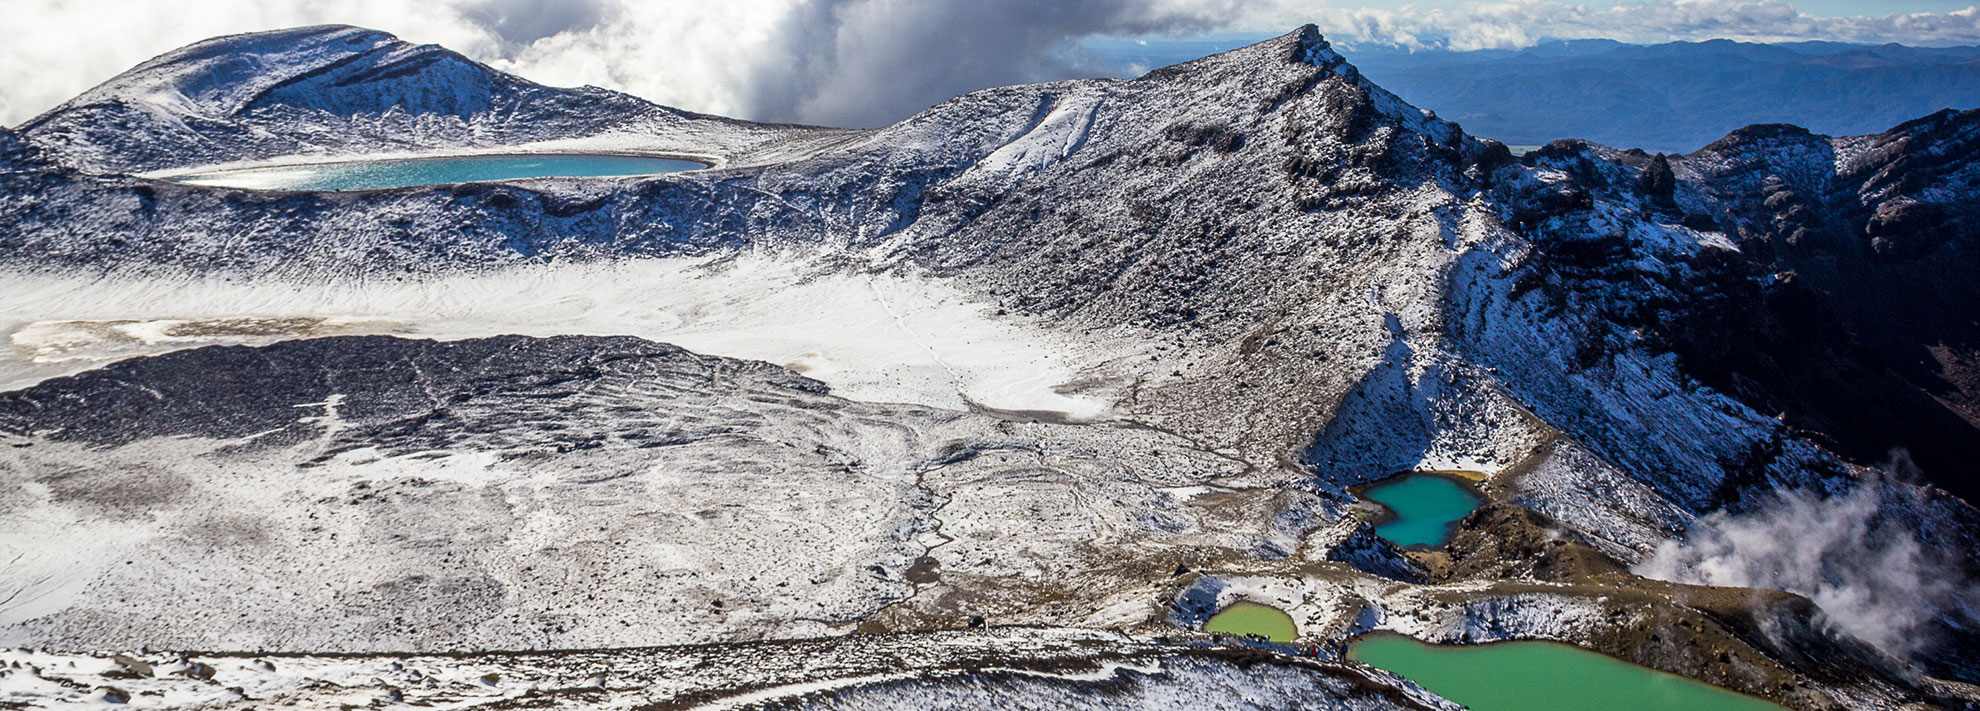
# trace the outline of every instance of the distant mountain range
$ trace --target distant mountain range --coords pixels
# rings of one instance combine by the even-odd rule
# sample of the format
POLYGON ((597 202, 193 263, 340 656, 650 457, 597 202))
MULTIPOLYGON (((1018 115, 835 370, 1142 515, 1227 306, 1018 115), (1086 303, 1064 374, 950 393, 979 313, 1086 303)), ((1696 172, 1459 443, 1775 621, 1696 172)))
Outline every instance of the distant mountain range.
MULTIPOLYGON (((1524 50, 1412 51, 1392 46, 1364 45, 1343 48, 1369 77, 1414 103, 1462 124, 1468 131, 1515 145, 1538 145, 1562 138, 1579 138, 1603 144, 1668 152, 1690 152, 1744 125, 1786 122, 1831 135, 1867 134, 1940 109, 1980 107, 1980 47, 1919 48, 1892 44, 1877 46, 1827 42, 1760 44, 1720 40, 1637 46, 1611 40, 1551 41, 1524 50)), ((1117 72, 1130 73, 1243 44, 1243 39, 1199 41, 1097 43, 1085 48, 1117 72)))

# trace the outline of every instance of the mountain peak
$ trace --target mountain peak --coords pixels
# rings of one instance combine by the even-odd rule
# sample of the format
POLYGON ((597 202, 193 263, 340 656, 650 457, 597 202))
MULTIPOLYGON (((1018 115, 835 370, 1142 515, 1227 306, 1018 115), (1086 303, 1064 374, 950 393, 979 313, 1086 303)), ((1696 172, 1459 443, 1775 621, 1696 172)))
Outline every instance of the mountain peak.
POLYGON ((1291 39, 1294 45, 1293 59, 1310 65, 1324 67, 1335 67, 1345 62, 1344 57, 1333 50, 1330 43, 1323 36, 1316 25, 1309 23, 1284 36, 1291 39))
POLYGON ((455 147, 523 140, 524 136, 569 135, 577 124, 594 134, 612 126, 674 125, 683 119, 679 113, 627 95, 591 88, 553 89, 498 70, 438 45, 408 43, 389 33, 345 25, 319 25, 213 38, 180 48, 143 63, 22 125, 18 131, 61 163, 115 172, 146 172, 189 165, 338 150, 351 145, 373 152, 390 145, 406 150, 443 144, 455 147), (407 140, 416 131, 424 138, 407 140))
POLYGON ((1306 24, 1287 33, 1215 54, 1155 69, 1147 76, 1159 78, 1191 75, 1206 70, 1214 74, 1221 74, 1228 68, 1237 67, 1250 72, 1276 72, 1299 71, 1296 66, 1303 65, 1333 70, 1349 65, 1344 57, 1334 50, 1315 25, 1306 24))
POLYGON ((1310 66, 1318 70, 1297 70, 1304 73, 1296 85, 1285 88, 1292 93, 1303 93, 1329 77, 1337 77, 1366 94, 1375 111, 1398 121, 1410 129, 1423 134, 1436 143, 1450 144, 1463 134, 1457 125, 1437 118, 1434 113, 1418 107, 1370 80, 1345 56, 1336 51, 1315 25, 1309 23, 1279 37, 1228 53, 1232 55, 1259 52, 1283 58, 1283 65, 1310 66))

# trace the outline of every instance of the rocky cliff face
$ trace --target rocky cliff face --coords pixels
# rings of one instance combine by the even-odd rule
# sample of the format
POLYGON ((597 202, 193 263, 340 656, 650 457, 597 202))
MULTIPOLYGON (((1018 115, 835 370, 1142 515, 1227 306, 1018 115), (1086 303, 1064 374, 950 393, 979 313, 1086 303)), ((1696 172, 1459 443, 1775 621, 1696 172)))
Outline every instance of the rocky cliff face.
POLYGON ((1980 132, 1980 112, 1943 112, 1874 136, 1829 140, 1782 128, 1778 137, 1760 136, 1764 129, 1738 133, 1681 162, 1698 176, 1696 206, 1741 245, 1744 259, 1727 266, 1725 280, 1738 286, 1715 293, 1720 305, 1693 302, 1672 341, 1702 379, 1785 416, 1791 425, 1826 434, 1840 452, 1864 461, 1902 447, 1950 489, 1972 500, 1980 491, 1969 477, 1958 474, 1976 453, 1973 360, 1978 327, 1969 316, 1980 295, 1972 280, 1959 277, 1975 268, 1980 225, 1969 195, 1980 175, 1970 161, 1980 132))
MULTIPOLYGON (((1900 446, 1922 463, 1929 504, 1891 513, 1931 547, 1974 560, 1973 484, 1960 467, 1975 444, 1973 225, 1975 114, 1938 114, 1873 137, 1829 138, 1782 126, 1747 128, 1691 156, 1655 156, 1565 141, 1518 159, 1372 84, 1311 29, 1125 81, 1080 81, 1002 88, 963 95, 891 127, 863 132, 755 125, 676 112, 605 91, 546 89, 433 49, 346 27, 219 39, 159 58, 22 127, 0 202, 0 268, 107 289, 234 281, 359 289, 537 266, 759 253, 806 254, 837 270, 940 280, 1002 316, 1034 318, 1073 343, 1128 339, 1143 349, 1060 387, 1114 393, 1105 418, 1075 424, 1062 413, 934 410, 836 401, 791 375, 728 364, 715 370, 766 374, 762 390, 683 372, 659 379, 586 365, 647 343, 565 345, 431 346, 334 341, 134 363, 8 396, 0 423, 30 446, 13 453, 15 477, 45 483, 72 447, 108 447, 94 475, 109 477, 171 437, 191 437, 245 471, 296 469, 357 449, 449 480, 463 500, 520 523, 560 485, 512 456, 601 457, 642 472, 642 487, 678 485, 626 427, 599 425, 614 408, 741 400, 708 426, 757 443, 726 455, 802 473, 837 465, 878 492, 853 498, 892 536, 804 539, 847 560, 872 559, 870 580, 831 580, 833 607, 813 616, 750 592, 764 635, 795 635, 851 624, 912 629, 986 609, 1026 623, 1088 625, 1152 619, 1129 600, 1167 589, 1175 565, 1318 566, 1349 578, 1413 568, 1358 528, 1347 487, 1411 468, 1483 471, 1495 496, 1545 514, 1549 531, 1628 564, 1705 512, 1754 507, 1775 489, 1840 491, 1857 485, 1900 446), (426 187, 361 193, 287 194, 191 187, 129 173, 282 156, 521 146, 707 154, 716 168, 654 177, 426 187), (364 423, 281 425, 283 408, 372 399, 398 407, 364 423), (413 459, 422 449, 509 453, 467 474, 413 459), (499 407, 465 418, 456 396, 529 412, 527 433, 501 433, 499 407), (557 378, 486 364, 541 347, 557 378), (788 430, 822 457, 778 452, 760 427, 788 430), (998 540, 1006 520, 1038 521, 1037 542, 998 540), (255 377, 204 382, 189 374, 216 366, 255 377), (278 385, 299 394, 258 406, 248 394, 278 385), (306 457, 297 438, 313 432, 336 446, 306 457), (295 445, 250 457, 263 436, 295 445), (93 418, 93 407, 129 401, 115 416, 93 418)), ((363 596, 312 599, 328 630, 360 601, 476 597, 478 618, 446 633, 386 626, 323 634, 368 646, 445 647, 479 635, 528 640, 542 599, 571 603, 529 566, 540 540, 494 535, 489 556, 445 577, 402 572, 363 596)), ((72 641, 211 640, 204 622, 119 636, 100 602, 5 620, 40 637, 72 641)), ((553 624, 550 645, 625 643, 602 617, 553 624)), ((707 563, 715 588, 757 590, 707 563)), ((610 525, 658 526, 643 513, 615 511, 610 525)), ((309 547, 273 547, 272 559, 298 566, 309 547)), ((1573 638, 1574 631, 1527 621, 1527 633, 1573 638)), ((258 638, 293 638, 294 630, 246 627, 258 638)))

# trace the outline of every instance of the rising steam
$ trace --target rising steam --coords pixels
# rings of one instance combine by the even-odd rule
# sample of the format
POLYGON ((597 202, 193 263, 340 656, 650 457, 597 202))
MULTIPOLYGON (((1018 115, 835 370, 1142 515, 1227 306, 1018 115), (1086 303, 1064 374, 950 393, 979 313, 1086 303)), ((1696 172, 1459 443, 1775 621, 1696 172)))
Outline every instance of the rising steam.
POLYGON ((1807 491, 1778 492, 1754 511, 1737 515, 1718 512, 1701 518, 1683 539, 1665 541, 1633 571, 1646 577, 1703 585, 1779 589, 1809 597, 1822 609, 1828 625, 1903 659, 1927 650, 1937 637, 1935 620, 1945 616, 1974 616, 1977 604, 1974 584, 1962 574, 1961 556, 1955 551, 1942 551, 1921 542, 1913 522, 1923 507, 1916 506, 1917 488, 1888 476, 1860 483, 1848 492, 1829 496, 1807 491))

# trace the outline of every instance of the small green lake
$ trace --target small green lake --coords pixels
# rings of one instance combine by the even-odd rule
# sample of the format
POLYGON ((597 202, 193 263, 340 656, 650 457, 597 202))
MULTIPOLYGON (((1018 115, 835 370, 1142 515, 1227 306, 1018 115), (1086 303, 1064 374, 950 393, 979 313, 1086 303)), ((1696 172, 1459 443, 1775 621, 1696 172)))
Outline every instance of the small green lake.
POLYGON ((1781 711, 1781 707, 1760 699, 1560 643, 1533 641, 1500 642, 1482 645, 1431 645, 1400 635, 1381 633, 1364 636, 1350 644, 1349 658, 1393 672, 1443 697, 1477 711, 1543 711, 1560 710, 1643 711, 1675 709, 1690 711, 1781 711))
POLYGON ((1413 471, 1373 485, 1360 492, 1362 497, 1383 505, 1391 514, 1387 519, 1378 523, 1375 528, 1377 534, 1402 547, 1431 548, 1447 543, 1453 532, 1454 525, 1482 503, 1482 499, 1467 486, 1451 476, 1413 471))
POLYGON ((1203 628, 1206 632, 1237 635, 1259 635, 1274 642, 1289 643, 1297 636, 1297 626, 1288 613, 1270 606, 1240 600, 1219 611, 1206 622, 1203 628))

